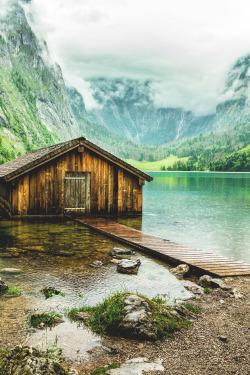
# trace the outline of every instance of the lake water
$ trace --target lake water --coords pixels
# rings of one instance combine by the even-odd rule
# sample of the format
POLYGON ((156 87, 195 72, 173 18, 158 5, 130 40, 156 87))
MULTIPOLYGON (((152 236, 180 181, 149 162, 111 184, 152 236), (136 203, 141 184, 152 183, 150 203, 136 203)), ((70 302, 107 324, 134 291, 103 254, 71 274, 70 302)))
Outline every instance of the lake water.
MULTIPOLYGON (((0 224, 0 275, 6 283, 20 287, 23 291, 23 295, 13 300, 0 297, 0 333, 0 347, 9 344, 15 345, 21 342, 17 332, 24 329, 22 341, 32 346, 38 344, 44 348, 48 347, 58 339, 58 346, 62 347, 66 356, 81 359, 87 357, 87 350, 100 344, 100 338, 92 334, 83 326, 79 327, 65 318, 65 322, 49 331, 31 331, 30 336, 25 319, 30 311, 54 311, 64 314, 65 310, 85 304, 96 304, 113 291, 122 290, 137 291, 150 297, 160 293, 171 299, 184 299, 191 296, 176 277, 169 272, 170 265, 141 253, 137 253, 136 257, 140 258, 141 265, 137 276, 118 274, 109 254, 113 247, 121 245, 113 240, 71 221, 41 221, 1 220, 0 224), (65 296, 56 296, 47 300, 41 295, 41 290, 45 285, 52 286, 65 292, 65 296), (1 269, 6 267, 22 269, 22 273, 15 275, 2 274, 1 269), (7 257, 13 247, 21 250, 18 258, 7 257), (96 260, 101 260, 105 265, 99 269, 89 267, 96 260), (70 257, 57 256, 58 251, 65 251, 73 253, 70 257), (81 346, 81 352, 75 350, 81 346), (18 323, 20 330, 15 329, 18 323), (8 332, 4 327, 8 325, 8 332)), ((150 172, 155 181, 144 185, 143 217, 115 218, 120 222, 153 234, 181 243, 244 261, 250 261, 249 251, 250 237, 249 225, 250 199, 250 174, 199 173, 175 172, 150 172)))
POLYGON ((240 260, 250 262, 250 173, 176 172, 149 172, 154 180, 144 186, 144 199, 142 225, 142 230, 149 233, 190 246, 240 260))

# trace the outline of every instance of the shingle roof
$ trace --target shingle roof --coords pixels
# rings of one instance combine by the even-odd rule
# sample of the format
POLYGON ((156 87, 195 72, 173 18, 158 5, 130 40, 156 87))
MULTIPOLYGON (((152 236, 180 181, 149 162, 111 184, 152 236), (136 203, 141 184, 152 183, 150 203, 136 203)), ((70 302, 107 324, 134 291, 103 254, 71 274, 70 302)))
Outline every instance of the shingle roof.
POLYGON ((142 179, 150 182, 153 178, 141 171, 113 155, 87 140, 83 137, 79 138, 75 139, 55 145, 30 152, 20 157, 6 163, 0 166, 0 177, 6 181, 11 180, 25 173, 30 170, 35 168, 64 153, 79 146, 79 145, 83 145, 107 159, 127 170, 131 173, 138 176, 142 179))

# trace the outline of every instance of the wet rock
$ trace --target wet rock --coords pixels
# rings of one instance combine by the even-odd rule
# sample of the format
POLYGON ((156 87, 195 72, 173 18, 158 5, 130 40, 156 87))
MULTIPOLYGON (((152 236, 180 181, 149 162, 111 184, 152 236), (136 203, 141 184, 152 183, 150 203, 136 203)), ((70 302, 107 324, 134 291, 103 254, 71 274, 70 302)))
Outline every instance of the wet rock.
POLYGON ((58 375, 75 374, 70 370, 65 370, 62 365, 55 361, 48 358, 45 353, 41 352, 35 348, 33 348, 26 346, 18 346, 13 349, 1 355, 1 373, 7 375, 11 374, 20 375, 30 374, 28 375, 40 375, 44 374, 49 375, 58 375))
POLYGON ((150 318, 152 314, 151 313, 150 308, 147 302, 142 298, 138 296, 134 295, 130 295, 124 299, 124 308, 122 312, 123 316, 122 320, 119 326, 119 329, 125 337, 133 337, 144 340, 157 340, 157 329, 153 324, 150 318))
POLYGON ((28 251, 20 248, 12 247, 7 247, 6 250, 8 252, 15 253, 24 254, 28 253, 26 252, 28 251))
POLYGON ((204 294, 204 290, 203 287, 200 286, 188 280, 183 281, 182 283, 186 290, 187 290, 196 295, 200 295, 204 294))
POLYGON ((99 268, 103 266, 103 262, 101 261, 95 260, 97 261, 95 261, 91 264, 89 264, 89 267, 94 268, 99 268))
POLYGON ((34 252, 44 252, 47 250, 43 247, 45 246, 36 245, 38 246, 24 246, 23 249, 27 251, 34 252))
POLYGON ((139 357, 141 358, 135 358, 128 360, 124 363, 118 368, 116 369, 109 370, 105 373, 108 375, 140 375, 153 371, 164 371, 164 367, 162 365, 162 360, 160 359, 156 359, 155 361, 151 361, 147 358, 143 358, 139 357))
POLYGON ((122 259, 117 265, 117 271, 120 273, 133 274, 137 274, 139 269, 139 267, 141 263, 139 259, 135 260, 122 259))
POLYGON ((229 290, 230 288, 225 284, 223 280, 216 278, 212 278, 211 276, 207 275, 202 275, 199 280, 199 284, 204 287, 219 288, 223 289, 224 290, 229 290))
POLYGON ((133 255, 136 253, 132 251, 132 250, 120 248, 114 247, 111 252, 110 255, 115 257, 118 256, 133 255))
POLYGON ((0 294, 1 294, 5 293, 8 289, 7 283, 6 285, 5 283, 0 277, 0 294))
POLYGON ((46 298, 47 299, 54 296, 54 295, 58 295, 62 292, 61 291, 56 289, 52 287, 45 287, 41 290, 41 294, 42 292, 46 298))
POLYGON ((2 268, 4 269, 0 269, 0 273, 9 274, 19 274, 23 272, 21 269, 11 268, 2 268))
POLYGON ((77 253, 73 252, 61 250, 59 250, 55 252, 54 255, 55 256, 68 257, 72 257, 77 253))
POLYGON ((189 270, 189 266, 186 264, 181 264, 176 267, 171 269, 170 268, 170 272, 176 275, 176 276, 183 277, 189 270))
POLYGON ((20 255, 21 254, 16 252, 12 252, 10 253, 0 253, 0 257, 4 259, 11 258, 18 258, 20 255))

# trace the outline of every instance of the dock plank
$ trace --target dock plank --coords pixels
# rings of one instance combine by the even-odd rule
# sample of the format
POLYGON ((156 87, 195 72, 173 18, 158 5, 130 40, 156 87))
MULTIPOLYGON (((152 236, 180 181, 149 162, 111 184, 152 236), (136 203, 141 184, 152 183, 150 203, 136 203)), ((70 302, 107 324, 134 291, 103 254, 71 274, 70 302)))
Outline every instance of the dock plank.
POLYGON ((209 274, 220 277, 233 276, 239 276, 250 275, 250 264, 249 264, 222 256, 218 254, 211 253, 179 244, 169 240, 156 236, 151 235, 115 222, 98 216, 86 215, 78 218, 74 218, 74 220, 88 227, 119 241, 130 245, 144 252, 165 260, 169 262, 180 263, 184 262, 190 266, 204 273, 204 271, 209 274))

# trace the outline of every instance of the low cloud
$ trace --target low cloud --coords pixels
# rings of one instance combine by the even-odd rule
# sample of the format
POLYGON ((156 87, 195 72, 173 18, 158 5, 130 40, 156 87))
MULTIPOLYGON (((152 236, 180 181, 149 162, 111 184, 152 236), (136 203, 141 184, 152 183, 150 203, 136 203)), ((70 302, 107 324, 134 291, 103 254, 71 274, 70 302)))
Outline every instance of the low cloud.
POLYGON ((85 82, 91 77, 122 77, 134 79, 151 80, 156 104, 160 106, 174 106, 192 110, 200 114, 213 112, 223 87, 227 72, 237 58, 249 52, 250 25, 249 20, 250 0, 206 0, 202 1, 198 0, 157 0, 153 1, 137 0, 42 0, 33 0, 29 6, 34 16, 36 31, 47 41, 54 60, 60 64, 67 79, 76 82, 84 96, 86 104, 93 105, 93 99, 85 82))

